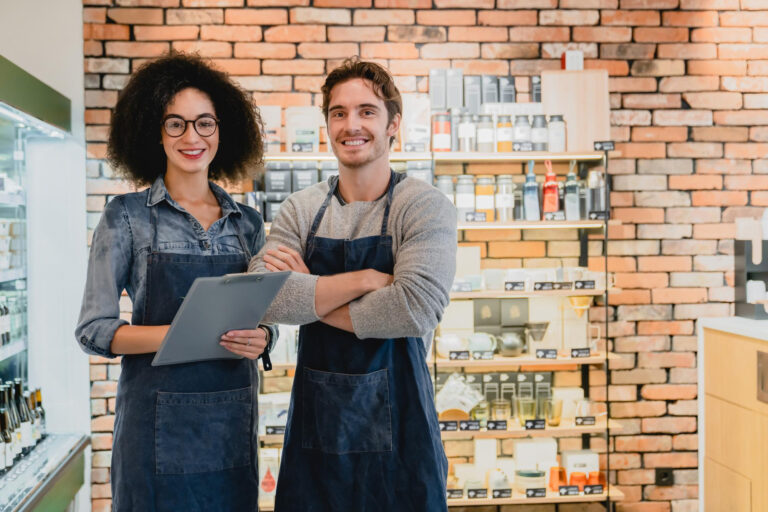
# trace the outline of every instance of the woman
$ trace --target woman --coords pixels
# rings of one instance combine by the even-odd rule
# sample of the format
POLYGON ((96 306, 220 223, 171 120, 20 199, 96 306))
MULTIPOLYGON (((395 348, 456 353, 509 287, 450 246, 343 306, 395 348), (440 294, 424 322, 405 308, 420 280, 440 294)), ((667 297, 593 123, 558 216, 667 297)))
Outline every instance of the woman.
POLYGON ((263 156, 260 118, 245 93, 235 86, 224 73, 212 69, 199 57, 174 53, 144 65, 134 74, 122 92, 113 113, 108 149, 110 165, 136 186, 149 185, 147 190, 118 196, 107 204, 93 237, 85 292, 76 337, 85 352, 108 357, 123 355, 117 394, 111 475, 114 511, 252 511, 257 509, 258 473, 256 467, 257 373, 256 360, 275 336, 268 327, 230 332, 221 337, 221 345, 244 358, 154 367, 150 364, 192 282, 198 277, 244 272, 251 257, 264 245, 264 224, 258 211, 235 202, 223 189, 208 180, 239 181, 263 156), (132 323, 120 319, 119 298, 124 288, 133 302, 132 323))

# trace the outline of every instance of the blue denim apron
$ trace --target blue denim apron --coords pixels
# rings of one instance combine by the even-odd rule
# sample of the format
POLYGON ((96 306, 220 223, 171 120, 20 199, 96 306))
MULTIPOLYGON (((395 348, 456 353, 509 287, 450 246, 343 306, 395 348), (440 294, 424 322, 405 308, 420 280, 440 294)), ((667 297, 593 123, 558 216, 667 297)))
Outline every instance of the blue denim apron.
MULTIPOLYGON (((424 344, 421 338, 379 339, 360 340, 353 334, 318 322, 301 327, 296 374, 293 386, 276 496, 275 512, 341 512, 406 511, 421 512, 446 511, 447 462, 441 441, 424 344)), ((337 177, 332 178, 330 190, 315 218, 306 242, 305 262, 312 275, 329 275, 367 269, 393 274, 392 238, 386 233, 394 186, 402 177, 392 173, 380 235, 351 240, 317 237, 316 232, 337 187, 337 177)))
MULTIPOLYGON (((152 367, 153 354, 123 355, 117 395, 111 474, 114 512, 167 512, 257 511, 258 493, 256 408, 257 400, 253 364, 247 359, 231 359, 152 367)), ((132 317, 133 325, 169 325, 195 278, 244 272, 251 255, 237 221, 232 217, 244 254, 213 255, 209 256, 159 252, 157 238, 157 205, 151 209, 152 243, 147 265, 145 314, 143 318, 132 317)))

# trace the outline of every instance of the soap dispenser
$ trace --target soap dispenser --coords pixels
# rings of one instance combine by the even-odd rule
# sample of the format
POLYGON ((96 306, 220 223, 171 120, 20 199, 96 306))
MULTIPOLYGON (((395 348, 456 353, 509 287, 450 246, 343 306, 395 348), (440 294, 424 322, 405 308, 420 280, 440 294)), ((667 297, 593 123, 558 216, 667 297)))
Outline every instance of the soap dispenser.
POLYGON ((574 171, 575 161, 572 161, 568 173, 565 186, 565 216, 567 221, 581 220, 580 195, 580 189, 578 180, 574 171))
POLYGON ((530 160, 528 164, 528 171, 523 189, 523 195, 525 219, 528 221, 539 221, 541 215, 539 197, 539 189, 534 172, 535 161, 530 160))
POLYGON ((542 209, 544 213, 554 213, 560 210, 559 192, 555 174, 554 174, 551 161, 547 160, 545 164, 547 171, 545 178, 545 182, 543 186, 543 207, 542 209))

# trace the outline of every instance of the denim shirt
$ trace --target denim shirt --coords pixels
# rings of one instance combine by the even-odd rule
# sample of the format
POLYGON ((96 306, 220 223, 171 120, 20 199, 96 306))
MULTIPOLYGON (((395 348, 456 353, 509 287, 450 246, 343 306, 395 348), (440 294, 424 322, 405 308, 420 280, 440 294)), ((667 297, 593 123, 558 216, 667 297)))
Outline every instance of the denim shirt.
MULTIPOLYGON (((110 347, 115 331, 129 322, 120 318, 120 295, 125 288, 133 304, 134 318, 143 318, 146 292, 147 256, 150 252, 151 236, 150 207, 158 206, 158 252, 201 255, 243 254, 244 269, 248 262, 238 237, 234 222, 238 223, 252 256, 256 254, 265 243, 265 233, 262 217, 255 209, 235 202, 228 193, 214 183, 208 183, 221 208, 222 215, 206 232, 196 219, 170 197, 161 175, 150 188, 137 192, 117 196, 107 204, 93 236, 83 300, 75 336, 85 353, 115 358, 110 347)), ((276 329, 271 329, 270 349, 277 336, 276 329)))

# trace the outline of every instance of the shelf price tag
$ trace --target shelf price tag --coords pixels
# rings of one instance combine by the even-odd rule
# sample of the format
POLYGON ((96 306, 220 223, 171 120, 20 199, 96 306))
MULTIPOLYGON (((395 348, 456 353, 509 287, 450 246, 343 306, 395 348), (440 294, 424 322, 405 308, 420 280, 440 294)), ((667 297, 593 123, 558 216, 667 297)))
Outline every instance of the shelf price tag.
POLYGON ((475 351, 473 352, 472 353, 472 358, 476 360, 492 360, 493 358, 493 351, 475 351))
POLYGON ((480 424, 479 420, 463 420, 459 422, 459 430, 464 431, 480 431, 480 424))
POLYGON ((581 280, 583 281, 575 281, 574 285, 575 289, 579 290, 584 289, 594 290, 596 287, 595 281, 593 280, 585 280, 587 281, 581 280))
POLYGON ((469 489, 467 492, 467 497, 470 499, 488 499, 488 489, 469 489))
POLYGON ((536 349, 536 359, 557 359, 557 349, 536 349))
POLYGON ((553 289, 556 290, 569 290, 573 289, 573 282, 556 282, 554 283, 553 284, 553 289))
POLYGON ((265 426, 265 431, 267 435, 284 435, 285 433, 286 427, 284 426, 265 426))
POLYGON ((465 281, 457 281, 453 283, 451 290, 453 292, 472 292, 472 283, 465 281))
POLYGON ((504 287, 505 291, 525 291, 525 282, 521 281, 506 281, 504 287))
POLYGON ((492 494, 492 498, 497 499, 502 499, 511 498, 512 496, 512 489, 493 489, 492 494))
POLYGON ((452 360, 469 360, 470 358, 470 352, 468 351, 450 351, 449 354, 449 359, 452 360))
POLYGON ((591 356, 591 352, 590 348, 575 348, 571 350, 571 357, 574 358, 587 358, 591 356))
POLYGON ((444 431, 449 432, 458 430, 458 422, 456 421, 439 421, 439 428, 441 432, 444 431))
POLYGON ((486 222, 487 217, 485 212, 468 212, 464 215, 467 222, 486 222))
POLYGON ((513 151, 518 152, 529 152, 533 151, 533 144, 529 142, 525 142, 523 143, 519 142, 515 142, 514 144, 513 142, 513 151))
POLYGON ((487 430, 491 431, 496 430, 506 431, 508 428, 507 424, 507 420, 489 420, 487 423, 487 430))
POLYGON ((578 486, 559 486, 559 495, 562 496, 578 496, 580 491, 579 490, 578 486))
POLYGON ((447 500, 448 499, 459 499, 463 498, 463 489, 448 489, 446 493, 447 500))
POLYGON ((542 498, 546 497, 546 488, 530 488, 526 489, 526 498, 542 498))
POLYGON ((565 217, 565 212, 561 210, 560 211, 552 212, 546 212, 544 215, 544 220, 547 221, 562 221, 566 220, 565 217))
POLYGON ((545 419, 534 419, 532 420, 525 420, 525 425, 524 423, 525 430, 545 430, 545 419))
POLYGON ((615 149, 615 145, 613 141, 595 141, 594 144, 594 149, 597 151, 610 151, 615 149))
POLYGON ((535 282, 534 285, 534 291, 550 291, 554 290, 554 283, 552 282, 535 282))
POLYGON ((606 220, 607 218, 607 212, 605 211, 590 211, 589 214, 589 220, 606 220))
POLYGON ((585 485, 584 488, 584 494, 586 495, 590 495, 603 494, 604 490, 602 485, 585 485))
POLYGON ((575 420, 575 424, 578 426, 594 426, 596 423, 596 418, 593 416, 587 416, 585 417, 576 417, 575 420))

